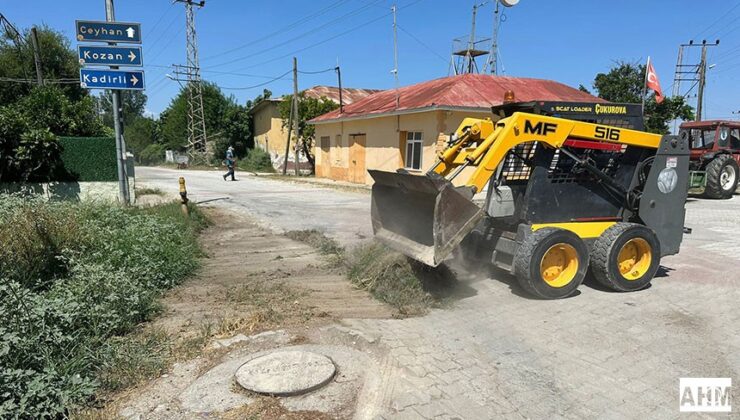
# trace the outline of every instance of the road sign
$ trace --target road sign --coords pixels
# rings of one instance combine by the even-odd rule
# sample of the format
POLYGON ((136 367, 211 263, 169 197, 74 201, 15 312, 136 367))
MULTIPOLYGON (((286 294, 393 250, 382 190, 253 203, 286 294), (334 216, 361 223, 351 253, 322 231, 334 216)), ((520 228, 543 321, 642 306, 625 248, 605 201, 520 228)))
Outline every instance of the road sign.
POLYGON ((84 68, 80 70, 80 83, 83 88, 98 89, 127 90, 144 90, 144 70, 120 70, 92 69, 84 68))
POLYGON ((116 22, 96 21, 88 21, 76 20, 76 37, 78 41, 107 42, 115 42, 139 44, 142 42, 141 31, 141 25, 138 23, 116 22))
POLYGON ((143 65, 142 47, 114 46, 103 46, 81 45, 78 48, 78 57, 81 65, 98 65, 121 66, 130 66, 139 67, 143 65))

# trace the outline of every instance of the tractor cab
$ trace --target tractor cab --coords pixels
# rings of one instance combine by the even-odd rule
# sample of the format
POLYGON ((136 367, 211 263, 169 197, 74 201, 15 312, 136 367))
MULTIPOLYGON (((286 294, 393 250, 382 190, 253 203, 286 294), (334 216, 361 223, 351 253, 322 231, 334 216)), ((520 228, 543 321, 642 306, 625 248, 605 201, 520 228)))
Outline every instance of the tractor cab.
POLYGON ((736 121, 714 120, 705 121, 685 122, 680 126, 680 136, 688 138, 691 149, 690 160, 690 184, 693 190, 703 190, 703 195, 709 198, 724 199, 732 197, 737 187, 740 176, 740 122, 736 121))

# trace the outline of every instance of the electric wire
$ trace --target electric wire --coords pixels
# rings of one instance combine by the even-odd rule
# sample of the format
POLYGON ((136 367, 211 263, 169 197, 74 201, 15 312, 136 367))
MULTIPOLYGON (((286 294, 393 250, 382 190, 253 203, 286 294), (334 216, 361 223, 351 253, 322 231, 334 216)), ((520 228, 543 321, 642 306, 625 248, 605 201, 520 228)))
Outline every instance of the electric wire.
POLYGON ((207 56, 200 60, 205 61, 222 56, 229 53, 237 51, 246 47, 248 47, 265 40, 271 37, 288 31, 322 14, 328 10, 348 1, 349 0, 339 0, 309 15, 295 21, 281 28, 249 42, 222 52, 207 56))
POLYGON ((211 68, 225 66, 264 54, 274 50, 275 48, 283 46, 304 38, 310 35, 335 23, 342 21, 342 22, 346 21, 348 17, 358 14, 368 8, 383 0, 373 0, 372 2, 361 7, 329 21, 317 27, 304 32, 298 35, 258 51, 254 53, 232 59, 218 64, 212 65, 206 68, 211 68))

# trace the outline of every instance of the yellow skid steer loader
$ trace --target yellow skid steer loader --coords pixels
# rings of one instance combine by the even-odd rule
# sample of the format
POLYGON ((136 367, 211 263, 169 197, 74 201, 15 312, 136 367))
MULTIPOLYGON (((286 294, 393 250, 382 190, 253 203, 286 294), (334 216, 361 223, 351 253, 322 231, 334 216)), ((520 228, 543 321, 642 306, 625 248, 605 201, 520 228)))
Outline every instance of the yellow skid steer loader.
POLYGON ((685 202, 688 186, 689 144, 677 136, 662 136, 627 129, 520 112, 495 122, 488 119, 465 119, 450 139, 435 165, 423 176, 399 172, 369 171, 375 181, 372 191, 372 221, 374 233, 378 240, 416 260, 431 266, 439 266, 459 245, 468 261, 485 261, 512 272, 526 291, 540 298, 561 298, 571 295, 583 280, 589 267, 597 280, 609 288, 620 291, 638 290, 647 286, 658 270, 661 256, 678 253, 684 232, 685 202), (483 207, 473 202, 474 194, 487 192, 483 207), (465 176, 461 186, 454 186, 452 180, 465 176))

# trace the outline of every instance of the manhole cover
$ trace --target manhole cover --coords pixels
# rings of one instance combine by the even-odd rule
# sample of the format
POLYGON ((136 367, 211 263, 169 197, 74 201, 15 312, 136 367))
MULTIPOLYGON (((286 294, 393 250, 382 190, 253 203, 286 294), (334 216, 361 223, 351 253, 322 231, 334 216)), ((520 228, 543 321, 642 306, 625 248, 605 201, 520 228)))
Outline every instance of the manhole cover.
POLYGON ((310 352, 293 350, 294 351, 278 351, 252 359, 238 368, 235 375, 238 383, 245 389, 259 393, 280 396, 296 395, 311 391, 328 383, 334 376, 336 369, 332 361, 326 356, 310 352))

